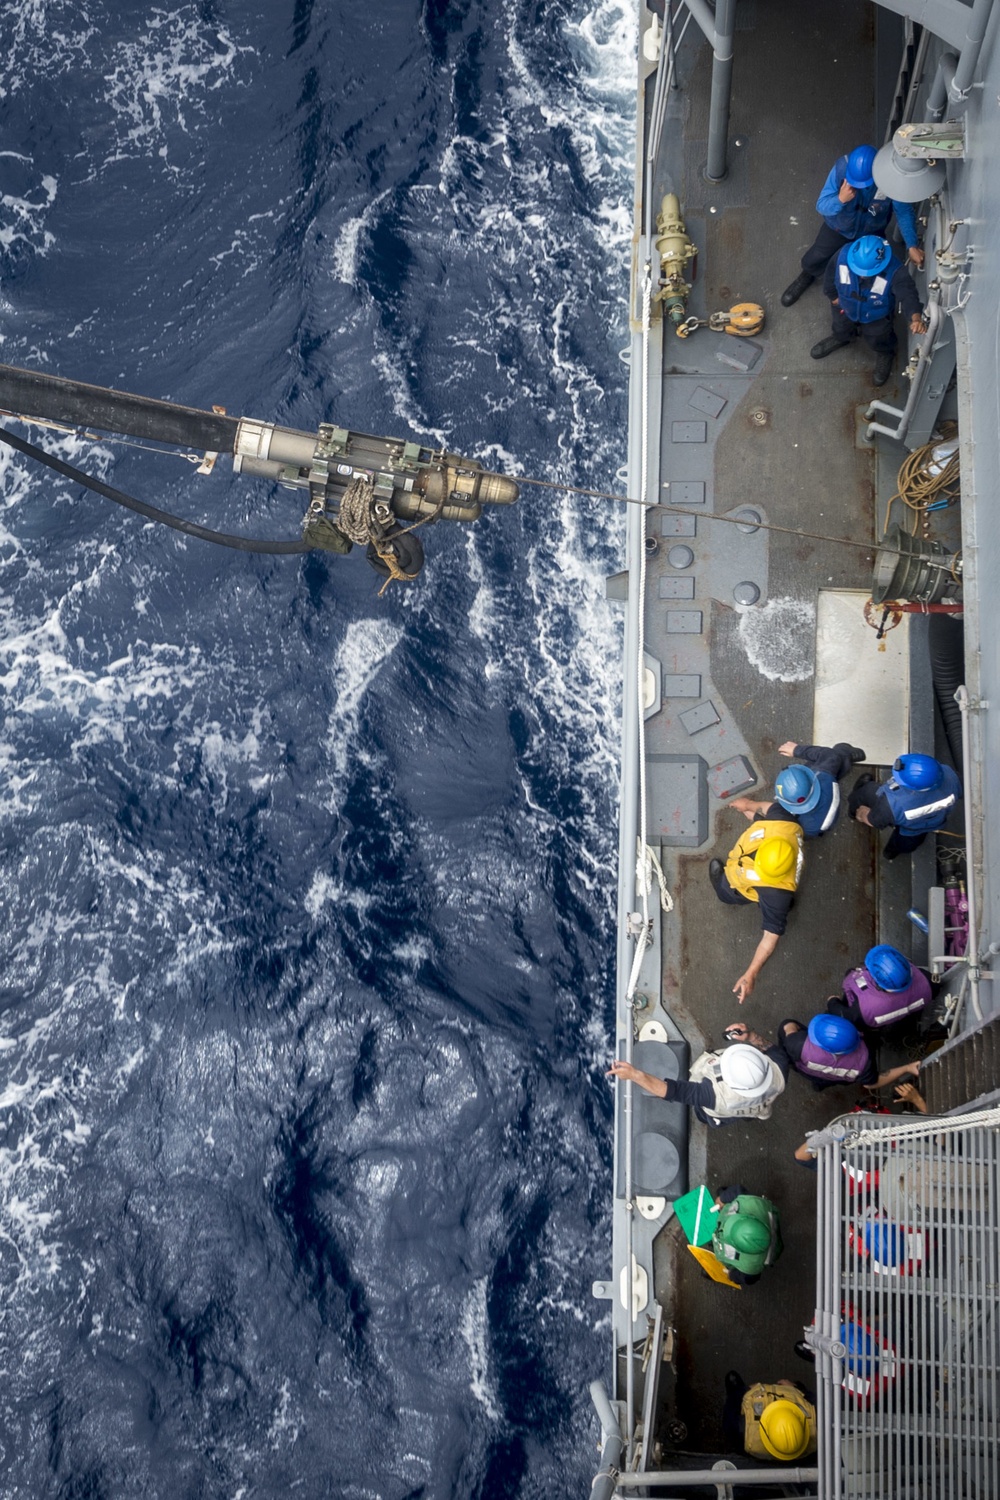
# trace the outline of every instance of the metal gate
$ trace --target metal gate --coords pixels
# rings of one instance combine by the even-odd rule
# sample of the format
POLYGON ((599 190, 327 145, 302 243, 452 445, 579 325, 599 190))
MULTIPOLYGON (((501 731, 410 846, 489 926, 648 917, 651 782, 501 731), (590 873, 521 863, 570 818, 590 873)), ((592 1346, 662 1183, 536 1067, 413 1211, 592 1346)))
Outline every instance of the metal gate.
POLYGON ((814 1327, 806 1335, 816 1352, 820 1500, 918 1500, 983 1500, 1000 1496, 998 1433, 1000 1258, 997 1191, 1000 1109, 946 1119, 843 1116, 818 1137, 817 1264, 817 1303, 814 1327))

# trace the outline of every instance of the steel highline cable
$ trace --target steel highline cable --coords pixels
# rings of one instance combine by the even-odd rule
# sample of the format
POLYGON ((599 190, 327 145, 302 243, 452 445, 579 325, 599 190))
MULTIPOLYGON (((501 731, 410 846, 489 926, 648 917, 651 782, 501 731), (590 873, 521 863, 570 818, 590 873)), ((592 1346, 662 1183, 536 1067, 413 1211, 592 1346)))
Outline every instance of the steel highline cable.
MULTIPOLYGON (((513 474, 506 476, 516 483, 626 505, 644 505, 647 510, 707 519, 739 526, 751 524, 757 529, 857 549, 870 553, 877 550, 888 556, 910 556, 879 543, 829 535, 761 520, 751 522, 746 515, 728 515, 660 502, 649 502, 596 489, 513 474)), ((0 441, 6 441, 26 454, 90 488, 155 520, 204 539, 248 551, 302 552, 311 550, 308 544, 292 542, 268 543, 233 537, 201 528, 131 499, 74 469, 0 428, 0 441)), ((110 437, 98 439, 96 435, 80 429, 18 416, 17 420, 53 428, 101 442, 119 442, 129 446, 147 448, 144 444, 133 443, 126 439, 110 437)), ((198 455, 165 447, 149 450, 193 461, 198 455)))
MULTIPOLYGON (((776 532, 802 538, 847 546, 870 552, 878 550, 891 555, 905 555, 871 541, 866 542, 784 526, 762 520, 752 522, 746 514, 727 515, 661 502, 646 502, 635 498, 558 482, 542 480, 519 475, 510 475, 517 484, 546 488, 626 505, 644 505, 646 509, 706 519, 742 526, 752 525, 756 529, 776 532)), ((753 502, 747 501, 744 506, 752 508, 753 502)))

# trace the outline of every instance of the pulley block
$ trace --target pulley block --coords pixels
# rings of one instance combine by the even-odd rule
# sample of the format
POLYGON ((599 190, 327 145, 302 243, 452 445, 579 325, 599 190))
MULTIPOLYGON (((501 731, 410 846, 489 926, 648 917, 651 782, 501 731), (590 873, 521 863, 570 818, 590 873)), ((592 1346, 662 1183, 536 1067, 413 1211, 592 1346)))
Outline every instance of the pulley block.
POLYGON ((678 337, 687 338, 700 327, 709 326, 713 331, 726 333, 738 337, 749 337, 760 333, 763 327, 765 314, 762 305, 742 301, 726 311, 717 312, 703 319, 692 316, 679 325, 676 330, 678 337))

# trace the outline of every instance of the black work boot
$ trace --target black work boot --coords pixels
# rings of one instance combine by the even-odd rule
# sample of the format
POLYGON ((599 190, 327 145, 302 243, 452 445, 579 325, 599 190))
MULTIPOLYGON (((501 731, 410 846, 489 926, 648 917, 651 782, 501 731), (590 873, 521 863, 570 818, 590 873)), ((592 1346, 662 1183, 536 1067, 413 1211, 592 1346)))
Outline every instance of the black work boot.
POLYGON ((815 279, 811 274, 801 271, 794 281, 784 290, 780 300, 783 306, 789 307, 795 303, 815 279))
POLYGON ((723 862, 714 857, 710 860, 708 873, 710 881, 714 889, 718 891, 724 868, 723 862))
POLYGON ((878 354, 875 364, 872 379, 873 386, 880 387, 886 383, 892 371, 894 359, 893 354, 878 354))
POLYGON ((842 340, 830 335, 813 346, 810 351, 811 358, 819 360, 826 357, 837 349, 845 347, 849 340, 842 340))

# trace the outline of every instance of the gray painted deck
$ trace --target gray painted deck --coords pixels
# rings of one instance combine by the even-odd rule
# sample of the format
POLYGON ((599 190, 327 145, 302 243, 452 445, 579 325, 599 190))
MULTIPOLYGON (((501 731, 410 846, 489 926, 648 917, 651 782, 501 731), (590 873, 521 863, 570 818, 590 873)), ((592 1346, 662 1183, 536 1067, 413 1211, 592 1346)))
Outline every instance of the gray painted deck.
MULTIPOLYGON (((874 552, 772 532, 740 533, 709 518, 748 505, 779 525, 863 541, 874 541, 874 451, 857 443, 858 410, 870 400, 872 355, 859 345, 817 363, 808 349, 829 331, 829 307, 818 286, 787 311, 779 301, 818 225, 814 201, 834 157, 863 140, 881 141, 875 119, 873 7, 864 0, 827 7, 772 0, 740 7, 731 126, 732 168, 727 182, 713 188, 700 175, 707 129, 709 50, 682 52, 682 90, 672 98, 656 192, 678 190, 689 232, 701 248, 691 311, 702 315, 740 300, 760 301, 768 313, 760 357, 747 375, 718 359, 730 340, 703 330, 685 342, 664 334, 663 477, 698 516, 694 528, 664 537, 649 572, 646 649, 660 660, 665 679, 700 677, 700 697, 669 697, 646 725, 649 756, 703 758, 707 767, 744 752, 761 777, 752 795, 764 797, 782 763, 775 749, 785 738, 812 739, 812 642, 809 620, 818 587, 867 588, 874 552), (770 618, 750 659, 733 590, 741 580, 756 583, 770 618), (680 715, 709 702, 717 719, 692 733, 680 715), (690 568, 673 567, 667 555, 677 540, 694 551, 690 568), (701 612, 701 631, 677 631, 675 611, 701 612)), ((815 1306, 815 1180, 791 1155, 806 1133, 855 1103, 857 1089, 817 1093, 794 1072, 770 1123, 691 1129, 691 1182, 706 1181, 714 1190, 735 1181, 771 1197, 781 1206, 785 1254, 756 1287, 733 1293, 706 1280, 672 1222, 657 1241, 657 1283, 671 1288, 669 1315, 678 1332, 678 1386, 666 1405, 688 1427, 687 1449, 720 1451, 724 1375, 736 1367, 747 1381, 811 1377, 792 1350, 815 1306)), ((663 861, 678 905, 662 922, 663 1004, 693 1044, 721 1044, 724 1026, 742 1019, 769 1036, 785 1017, 809 1018, 876 938, 877 863, 871 834, 843 818, 834 834, 807 846, 806 873, 786 935, 742 1009, 730 991, 758 942, 758 913, 719 905, 707 881, 708 858, 725 855, 746 824, 741 815, 709 796, 707 840, 699 849, 664 846, 663 861)), ((671 764, 651 762, 651 807, 669 805, 671 788, 656 785, 671 764)), ((906 874, 893 868, 892 904, 911 901, 906 874)), ((864 745, 864 704, 842 736, 864 745)), ((903 394, 890 380, 888 400, 903 394)))

